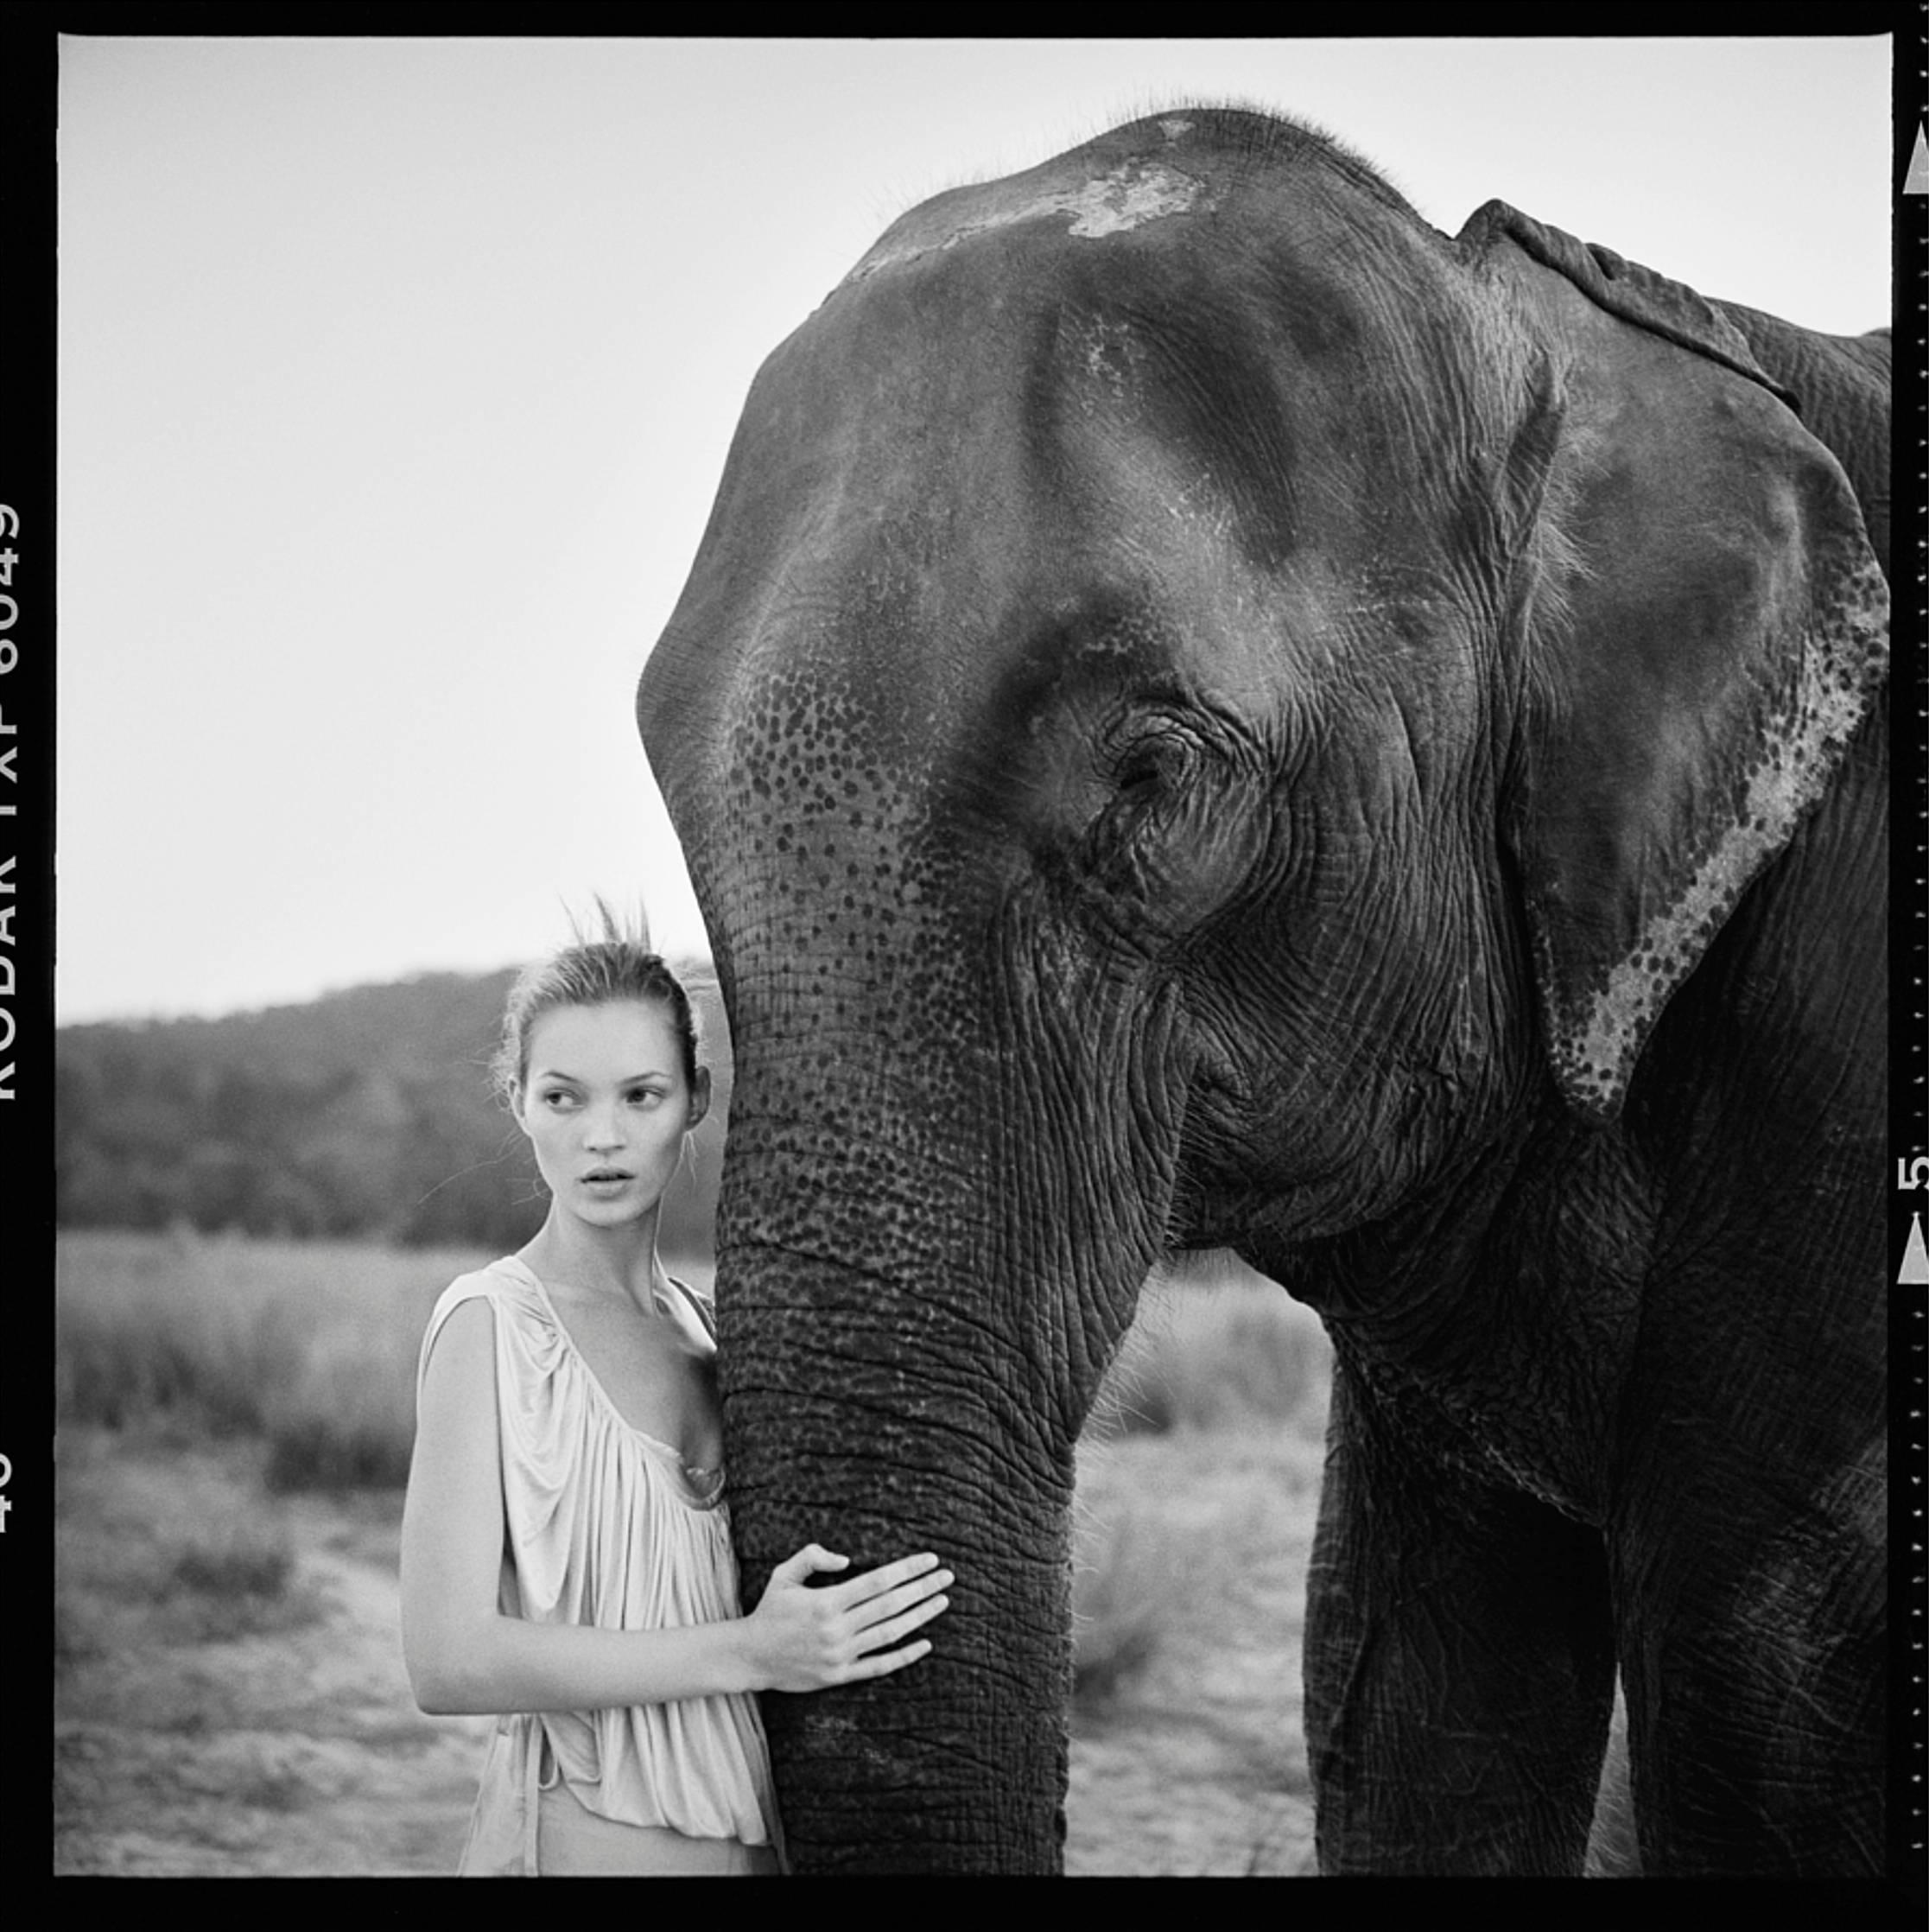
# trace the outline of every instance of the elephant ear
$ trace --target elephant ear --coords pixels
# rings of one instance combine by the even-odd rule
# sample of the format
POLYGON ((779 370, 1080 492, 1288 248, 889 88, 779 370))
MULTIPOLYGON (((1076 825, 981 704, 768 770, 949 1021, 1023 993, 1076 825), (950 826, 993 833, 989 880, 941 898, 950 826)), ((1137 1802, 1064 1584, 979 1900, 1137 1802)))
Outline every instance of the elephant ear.
POLYGON ((1545 1039, 1555 1079, 1571 1106, 1602 1122, 1618 1115, 1638 1056, 1661 1011, 1745 893, 1821 799, 1887 673, 1888 595, 1854 493, 1834 456, 1805 428, 1734 325, 1696 292, 1493 203, 1475 213, 1457 241, 1464 260, 1504 301, 1526 350, 1506 485, 1517 538, 1515 609, 1524 654, 1507 835, 1520 868, 1545 1039))

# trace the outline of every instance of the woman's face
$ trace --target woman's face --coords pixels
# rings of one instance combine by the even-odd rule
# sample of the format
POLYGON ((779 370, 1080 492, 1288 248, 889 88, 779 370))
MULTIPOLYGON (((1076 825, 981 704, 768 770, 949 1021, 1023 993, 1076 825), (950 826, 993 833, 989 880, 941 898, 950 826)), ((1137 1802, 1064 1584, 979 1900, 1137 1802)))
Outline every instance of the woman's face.
POLYGON ((593 1226, 614 1227, 635 1219, 657 1205, 678 1163, 683 1133, 701 1119, 709 1098, 708 1071, 700 1068, 695 1090, 684 1076, 681 1042, 668 1007, 657 1002, 628 1001, 554 1008, 536 1020, 528 1035, 528 1063, 517 1117, 532 1141, 539 1167, 558 1208, 593 1226))

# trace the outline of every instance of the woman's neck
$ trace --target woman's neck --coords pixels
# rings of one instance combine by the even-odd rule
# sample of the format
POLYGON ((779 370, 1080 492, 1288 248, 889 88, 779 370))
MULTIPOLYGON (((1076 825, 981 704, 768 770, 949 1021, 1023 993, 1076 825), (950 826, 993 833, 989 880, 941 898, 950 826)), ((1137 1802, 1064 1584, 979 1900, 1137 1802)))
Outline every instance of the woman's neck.
POLYGON ((654 1311, 656 1282, 661 1273, 656 1253, 657 1216, 654 1211, 635 1222, 608 1229, 592 1228, 564 1217, 553 1206, 543 1227, 518 1255, 547 1287, 574 1290, 587 1296, 610 1296, 628 1300, 646 1314, 654 1311))

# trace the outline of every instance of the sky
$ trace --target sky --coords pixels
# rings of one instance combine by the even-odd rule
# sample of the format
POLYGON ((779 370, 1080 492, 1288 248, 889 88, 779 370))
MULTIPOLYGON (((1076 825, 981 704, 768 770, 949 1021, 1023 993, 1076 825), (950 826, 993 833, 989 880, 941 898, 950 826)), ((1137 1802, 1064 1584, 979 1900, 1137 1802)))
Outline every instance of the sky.
POLYGON ((1714 295, 1842 334, 1877 327, 1890 312, 1889 42, 1885 39, 1018 41, 64 38, 60 43, 57 1014, 61 1022, 244 1010, 424 970, 492 969, 551 950, 595 895, 647 907, 662 950, 701 956, 702 927, 633 727, 635 679, 681 592, 752 374, 900 212, 941 188, 1028 167, 1117 123, 1186 99, 1230 99, 1313 120, 1376 162, 1432 225, 1450 233, 1491 197, 1714 295))

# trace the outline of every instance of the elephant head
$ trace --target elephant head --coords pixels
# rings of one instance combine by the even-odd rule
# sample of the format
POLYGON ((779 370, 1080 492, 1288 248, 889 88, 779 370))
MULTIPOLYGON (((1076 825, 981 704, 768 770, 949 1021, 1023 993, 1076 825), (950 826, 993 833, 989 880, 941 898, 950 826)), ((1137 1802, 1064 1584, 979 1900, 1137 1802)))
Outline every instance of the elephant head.
POLYGON ((791 1856, 803 1869, 1043 1870, 1059 1862, 1069 1682, 1068 1524, 1074 1439, 1152 1263, 1174 1249, 1230 1245, 1334 1318, 1365 1313, 1418 1253, 1450 1274, 1497 1211, 1525 1141, 1552 1114, 1611 1132, 1660 1008, 1830 783, 1880 676, 1886 598, 1853 489, 1726 318, 1695 296, 1495 207, 1450 242, 1344 149, 1288 124, 1192 109, 1129 125, 1021 175, 942 194, 901 218, 757 376, 689 582, 643 678, 641 726, 703 906, 733 1024, 737 1081, 720 1218, 719 1292, 733 1503, 747 1590, 807 1537, 870 1563, 930 1547, 959 1576, 933 1656, 876 1686, 771 1704, 771 1731, 791 1856))

